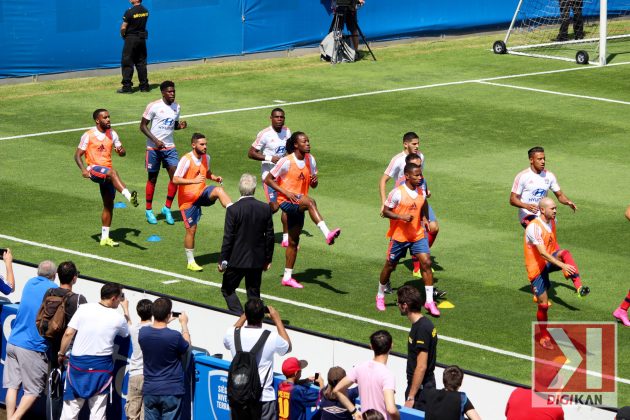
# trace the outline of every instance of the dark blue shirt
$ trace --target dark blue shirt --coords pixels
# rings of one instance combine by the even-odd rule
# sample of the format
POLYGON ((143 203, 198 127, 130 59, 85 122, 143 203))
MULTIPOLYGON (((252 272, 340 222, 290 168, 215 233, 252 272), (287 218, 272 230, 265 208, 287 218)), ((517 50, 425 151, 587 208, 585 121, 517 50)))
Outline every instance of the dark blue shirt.
POLYGON ((278 387, 279 419, 284 420, 306 420, 306 410, 311 407, 315 406, 319 396, 319 389, 308 384, 295 384, 284 380, 278 387))
POLYGON ((179 396, 185 394, 184 383, 184 373, 180 357, 187 352, 189 345, 178 331, 167 328, 155 328, 150 325, 140 329, 138 341, 142 352, 144 365, 143 372, 144 376, 143 395, 168 395, 179 396))
POLYGON ((18 347, 29 350, 39 352, 46 352, 48 348, 47 342, 39 333, 35 322, 37 314, 42 303, 44 295, 48 289, 56 287, 56 284, 48 278, 38 276, 30 279, 23 288, 22 296, 18 311, 16 316, 8 342, 18 347))
MULTIPOLYGON (((327 399, 323 392, 320 395, 319 410, 318 415, 321 420, 352 420, 353 416, 349 412, 338 400, 333 400, 327 399)), ((358 387, 354 387, 347 390, 347 396, 352 403, 354 404, 359 395, 358 387)))

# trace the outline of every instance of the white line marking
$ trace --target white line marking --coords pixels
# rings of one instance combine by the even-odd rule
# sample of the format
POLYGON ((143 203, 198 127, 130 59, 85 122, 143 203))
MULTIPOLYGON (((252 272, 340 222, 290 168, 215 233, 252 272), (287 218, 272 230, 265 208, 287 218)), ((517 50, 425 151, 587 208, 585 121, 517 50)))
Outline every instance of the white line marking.
POLYGON ((168 281, 164 281, 161 283, 167 285, 172 284, 178 283, 181 281, 179 280, 166 280, 168 281))
POLYGON ((273 102, 277 103, 281 103, 282 104, 286 103, 286 101, 280 100, 274 100, 273 102))
MULTIPOLYGON (((623 62, 610 64, 604 67, 596 66, 583 66, 547 71, 517 74, 478 79, 438 83, 433 84, 416 86, 382 90, 351 94, 292 102, 285 102, 282 106, 299 105, 330 101, 391 93, 451 86, 492 81, 499 80, 534 76, 577 71, 582 71, 592 69, 601 69, 614 66, 630 64, 630 63, 623 62)), ((180 118, 192 118, 206 116, 249 111, 272 108, 278 106, 276 104, 239 108, 214 111, 185 115, 180 118)), ((85 131, 93 127, 86 127, 82 128, 76 128, 4 137, 0 137, 0 141, 7 140, 42 136, 73 132, 85 131)), ((139 121, 130 121, 126 122, 112 124, 113 127, 139 124, 139 121)))
POLYGON ((492 82, 484 81, 477 82, 481 84, 487 85, 510 88, 520 90, 530 91, 539 93, 543 93, 561 96, 571 97, 611 103, 626 105, 630 105, 630 102, 605 98, 582 95, 573 94, 560 92, 534 88, 492 82))
MULTIPOLYGON (((158 269, 150 267, 113 259, 36 242, 2 234, 0 234, 0 238, 19 243, 61 252, 132 268, 139 270, 160 274, 209 286, 220 288, 221 284, 158 269)), ((261 294, 262 298, 324 313, 375 325, 389 328, 401 331, 408 331, 408 327, 398 325, 375 320, 330 309, 316 306, 292 300, 265 294, 261 294)), ((485 345, 440 334, 439 339, 445 341, 495 353, 528 361, 533 361, 533 358, 530 356, 485 345)), ((615 381, 621 383, 630 384, 630 379, 615 377, 615 381)), ((246 290, 238 288, 237 291, 244 294, 246 290)))

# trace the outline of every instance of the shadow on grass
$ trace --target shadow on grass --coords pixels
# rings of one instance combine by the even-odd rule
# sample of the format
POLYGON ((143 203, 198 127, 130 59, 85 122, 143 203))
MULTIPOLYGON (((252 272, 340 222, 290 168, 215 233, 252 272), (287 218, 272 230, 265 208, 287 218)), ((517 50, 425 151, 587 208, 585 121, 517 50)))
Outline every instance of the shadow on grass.
MULTIPOLYGON (((110 238, 115 241, 131 247, 133 247, 142 250, 147 250, 148 248, 140 245, 126 238, 129 236, 139 237, 141 231, 137 229, 127 228, 119 228, 110 231, 110 238)), ((95 241, 100 243, 100 234, 96 234, 91 236, 95 241)))
MULTIPOLYGON (((435 273, 436 272, 445 271, 445 269, 437 262, 437 258, 435 256, 431 256, 431 266, 435 273)), ((403 264, 404 266, 405 267, 411 271, 413 271, 413 262, 411 258, 405 260, 403 264)))
POLYGON ((348 294, 348 292, 336 288, 326 281, 332 278, 332 272, 328 269, 310 268, 294 277, 301 283, 307 283, 314 284, 338 294, 348 294), (324 281, 319 279, 323 277, 324 281))
MULTIPOLYGON (((548 298, 553 304, 557 304, 566 308, 572 311, 577 311, 580 309, 572 305, 563 300, 562 298, 558 297, 555 288, 560 287, 567 288, 574 291, 574 287, 565 283, 561 283, 552 281, 551 284, 551 289, 547 290, 548 298)), ((519 290, 528 294, 532 295, 532 290, 530 285, 527 285, 520 288, 519 290)))
POLYGON ((216 270, 216 266, 218 263, 220 256, 220 252, 215 252, 213 253, 209 253, 197 256, 195 258, 198 264, 204 266, 204 270, 211 268, 216 270))

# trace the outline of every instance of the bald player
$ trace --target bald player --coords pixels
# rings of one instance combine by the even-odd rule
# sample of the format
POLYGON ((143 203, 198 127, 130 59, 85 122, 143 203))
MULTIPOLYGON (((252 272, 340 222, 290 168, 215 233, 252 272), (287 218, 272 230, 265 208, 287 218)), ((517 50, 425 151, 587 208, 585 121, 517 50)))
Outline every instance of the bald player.
MULTIPOLYGON (((580 274, 570 251, 560 248, 557 242, 555 221, 557 210, 557 204, 550 198, 546 197, 541 199, 538 205, 540 212, 538 216, 532 220, 525 229, 524 244, 525 263, 528 276, 534 296, 534 300, 538 302, 537 319, 540 323, 548 321, 547 312, 549 307, 548 292, 551 286, 548 273, 561 270, 566 279, 571 279, 576 289, 578 297, 584 297, 590 293, 589 287, 582 285, 580 274)), ((549 333, 543 328, 538 338, 541 346, 548 349, 554 349, 549 333)))

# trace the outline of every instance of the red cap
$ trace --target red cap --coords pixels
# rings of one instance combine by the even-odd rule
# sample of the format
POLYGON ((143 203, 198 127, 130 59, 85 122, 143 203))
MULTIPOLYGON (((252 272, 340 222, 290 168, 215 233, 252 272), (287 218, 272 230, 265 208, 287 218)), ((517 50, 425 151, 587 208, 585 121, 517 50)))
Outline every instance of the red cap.
POLYGON ((299 360, 294 357, 290 357, 283 362, 282 367, 282 372, 286 377, 290 377, 295 375, 298 371, 304 368, 308 365, 307 361, 303 360, 299 360))

